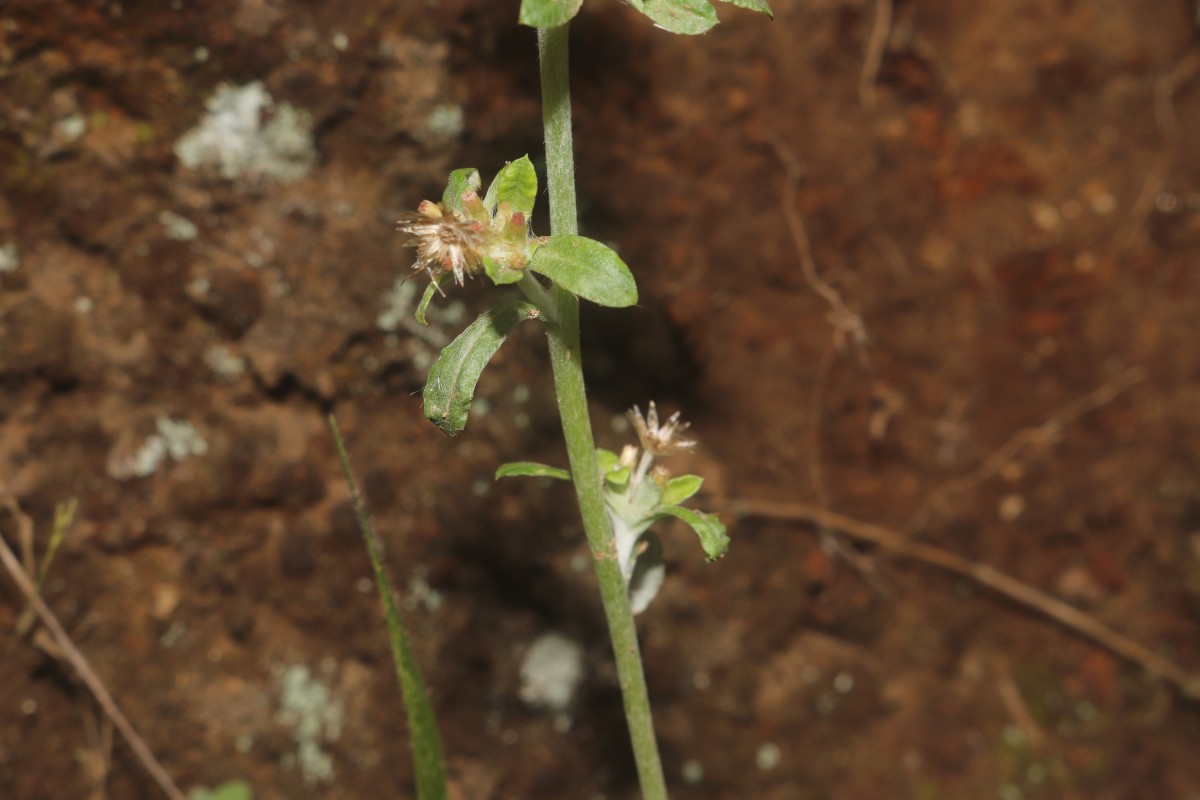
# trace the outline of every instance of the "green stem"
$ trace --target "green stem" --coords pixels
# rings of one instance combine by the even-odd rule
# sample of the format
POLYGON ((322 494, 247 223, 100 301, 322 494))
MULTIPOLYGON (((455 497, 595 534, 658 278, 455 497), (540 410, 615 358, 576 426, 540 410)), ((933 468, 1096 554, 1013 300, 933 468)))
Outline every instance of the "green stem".
MULTIPOLYGON (((583 378, 579 332, 579 302, 575 296, 555 285, 552 290, 554 320, 546 326, 556 391, 572 475, 610 633, 642 793, 645 800, 666 800, 667 792, 653 724, 649 698, 627 589, 620 569, 609 518, 605 508, 583 378)), ((568 72, 568 24, 538 32, 551 230, 553 235, 576 234, 577 227, 568 72)))

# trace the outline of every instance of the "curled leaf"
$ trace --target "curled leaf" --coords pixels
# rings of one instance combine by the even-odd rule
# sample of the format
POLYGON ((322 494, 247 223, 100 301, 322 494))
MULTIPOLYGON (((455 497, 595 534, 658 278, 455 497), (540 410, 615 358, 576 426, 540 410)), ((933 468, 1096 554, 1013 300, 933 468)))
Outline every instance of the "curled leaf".
POLYGON ((632 557, 633 561, 627 579, 631 610, 635 614, 641 614, 659 592, 665 581, 666 570, 661 541, 653 532, 646 531, 637 539, 632 557))
POLYGON ((496 306, 483 314, 442 351, 430 370, 424 393, 425 416, 448 435, 454 435, 465 428, 470 404, 480 375, 509 334, 524 320, 538 317, 540 313, 536 306, 524 301, 513 301, 496 306))
POLYGON ((478 192, 481 187, 481 180, 478 170, 474 168, 461 168, 453 171, 450 175, 447 186, 443 194, 442 204, 459 216, 465 216, 462 199, 464 194, 468 191, 478 192))
POLYGON ((716 515, 692 510, 678 505, 660 507, 653 518, 660 519, 670 516, 677 518, 689 525, 698 535, 708 560, 712 561, 721 558, 727 552, 730 542, 725 526, 716 515))
POLYGON ((493 214, 501 203, 508 203, 512 211, 518 211, 528 216, 533 210, 536 199, 538 185, 536 171, 527 155, 505 165, 499 172, 489 187, 484 200, 484 207, 493 214))
POLYGON ((452 273, 446 272, 435 277, 426 288, 418 304, 415 314, 416 321, 422 325, 429 325, 426 316, 426 312, 429 305, 433 298, 434 294, 440 292, 440 288, 442 284, 452 279, 452 273))

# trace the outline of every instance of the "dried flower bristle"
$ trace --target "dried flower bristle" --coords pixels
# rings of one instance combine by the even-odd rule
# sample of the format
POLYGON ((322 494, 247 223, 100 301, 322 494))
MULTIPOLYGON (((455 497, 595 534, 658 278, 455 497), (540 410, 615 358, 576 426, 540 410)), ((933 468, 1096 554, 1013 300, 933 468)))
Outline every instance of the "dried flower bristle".
POLYGON ((429 201, 422 201, 419 213, 404 215, 397 223, 398 229, 410 238, 409 244, 418 248, 412 270, 424 270, 435 282, 441 274, 452 273, 457 284, 463 285, 465 275, 478 273, 483 270, 482 246, 484 238, 484 224, 480 221, 460 218, 451 211, 429 201))
POLYGON ((691 423, 682 422, 680 412, 676 412, 664 423, 660 426, 655 401, 649 401, 647 413, 644 418, 641 411, 636 405, 627 412, 627 416, 634 428, 644 451, 652 456, 663 456, 689 449, 695 446, 696 442, 679 436, 691 423))

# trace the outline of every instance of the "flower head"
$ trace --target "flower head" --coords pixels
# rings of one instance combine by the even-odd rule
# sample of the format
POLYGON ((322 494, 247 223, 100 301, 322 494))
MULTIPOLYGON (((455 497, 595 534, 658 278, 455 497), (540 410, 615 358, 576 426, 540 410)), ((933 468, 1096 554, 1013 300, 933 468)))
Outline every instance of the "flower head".
POLYGON ((423 200, 416 214, 406 214, 398 222, 398 229, 410 237, 409 244, 417 247, 416 260, 412 266, 414 270, 424 270, 435 282, 441 274, 452 273, 456 282, 461 286, 465 275, 479 273, 483 268, 482 246, 485 238, 485 224, 478 220, 460 217, 436 203, 423 200))
POLYGON ((627 417, 634 427, 644 452, 652 456, 664 456, 691 449, 697 442, 678 436, 691 425, 680 420, 680 412, 675 413, 660 426, 655 401, 649 401, 647 413, 644 418, 641 411, 636 405, 627 412, 627 417))

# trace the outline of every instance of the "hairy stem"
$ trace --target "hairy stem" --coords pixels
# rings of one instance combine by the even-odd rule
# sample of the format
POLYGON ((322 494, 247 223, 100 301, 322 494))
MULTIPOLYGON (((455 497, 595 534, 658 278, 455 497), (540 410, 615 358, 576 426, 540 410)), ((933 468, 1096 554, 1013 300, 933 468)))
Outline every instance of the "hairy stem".
MULTIPOLYGON (((612 644, 643 797, 647 800, 666 800, 667 792, 654 729, 634 620, 603 498, 583 378, 579 332, 579 301, 574 295, 556 286, 551 290, 555 317, 546 327, 556 390, 571 471, 601 593, 612 644)), ((538 34, 551 230, 554 235, 576 234, 577 227, 568 72, 568 24, 552 29, 538 29, 538 34)))

